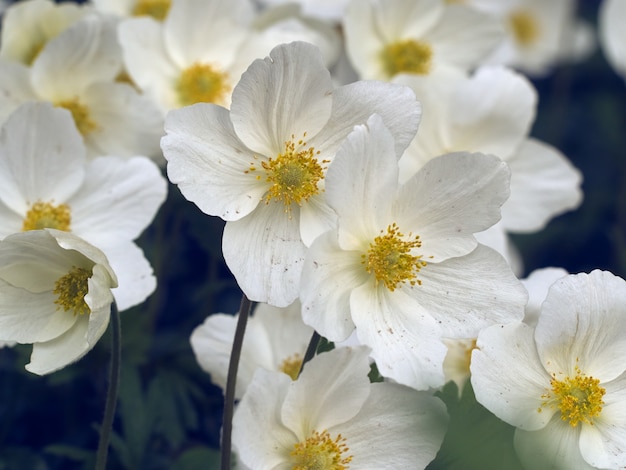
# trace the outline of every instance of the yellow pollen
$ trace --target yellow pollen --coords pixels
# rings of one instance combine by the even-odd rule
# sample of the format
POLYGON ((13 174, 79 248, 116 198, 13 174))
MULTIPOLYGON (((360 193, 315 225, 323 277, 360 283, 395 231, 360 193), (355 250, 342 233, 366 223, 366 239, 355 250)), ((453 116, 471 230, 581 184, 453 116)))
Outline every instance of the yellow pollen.
POLYGON ((530 12, 522 10, 518 10, 518 11, 511 13, 509 17, 509 23, 512 29, 515 40, 520 46, 529 46, 537 40, 540 34, 540 27, 534 15, 530 12))
POLYGON ((78 100, 78 97, 73 99, 60 101, 55 103, 55 106, 67 109, 71 112, 73 118, 77 128, 80 133, 85 136, 98 128, 97 123, 90 117, 89 109, 78 100))
POLYGON ((90 313, 90 309, 83 298, 88 292, 88 279, 91 277, 92 273, 84 268, 72 267, 68 274, 64 275, 55 282, 55 286, 53 293, 57 295, 57 299, 53 302, 58 305, 57 310, 62 309, 65 311, 72 310, 75 315, 79 314, 81 315, 90 313))
POLYGON ((226 95, 232 90, 228 82, 228 75, 224 72, 207 64, 195 63, 183 71, 176 84, 179 102, 181 106, 188 106, 199 102, 216 103, 218 104, 223 102, 226 95))
POLYGON ((163 21, 166 17, 170 7, 170 0, 138 0, 132 11, 132 16, 150 16, 159 21, 163 21))
MULTIPOLYGON (((320 154, 312 147, 306 148, 306 143, 303 139, 295 143, 295 138, 292 134, 292 140, 285 142, 285 151, 274 158, 260 162, 266 173, 266 182, 271 183, 266 196, 266 204, 272 199, 283 202, 285 206, 285 212, 289 212, 291 203, 301 205, 302 201, 307 201, 312 196, 319 193, 318 182, 323 179, 326 167, 321 166, 329 162, 325 160, 320 161, 315 157, 320 154)), ((246 173, 253 172, 258 168, 252 163, 246 173)))
POLYGON ((290 356, 283 360, 279 368, 280 371, 290 376, 292 380, 297 380, 302 365, 303 357, 299 354, 295 354, 290 356))
POLYGON ((349 450, 346 444, 346 439, 339 434, 333 441, 328 432, 325 430, 321 433, 316 431, 306 441, 295 444, 294 449, 291 453, 293 465, 292 470, 344 470, 348 469, 353 456, 343 457, 349 450))
POLYGON ((31 207, 26 214, 23 224, 22 231, 37 230, 49 228, 65 231, 70 231, 70 225, 71 219, 69 206, 62 204, 55 206, 52 203, 37 201, 31 207))
POLYGON ((392 77, 400 73, 408 73, 422 75, 427 75, 431 69, 433 52, 431 46, 424 42, 409 39, 389 44, 382 51, 381 56, 383 67, 388 76, 392 77))
POLYGON ((381 230, 381 235, 375 238, 373 243, 371 243, 367 254, 360 255, 368 273, 374 273, 377 284, 382 281, 390 291, 394 291, 398 284, 407 282, 412 286, 422 284, 415 274, 428 264, 422 260, 422 256, 410 254, 412 249, 422 247, 418 236, 413 237, 411 233, 407 235, 408 240, 402 239, 406 236, 400 232, 398 226, 394 223, 387 227, 386 233, 381 230))
MULTIPOLYGON (((552 387, 551 391, 541 396, 547 400, 541 406, 557 407, 560 411, 562 421, 568 421, 571 426, 575 427, 581 422, 591 425, 593 425, 592 418, 599 416, 602 410, 603 400, 605 389, 599 385, 599 379, 587 376, 582 373, 578 366, 575 367, 576 375, 573 377, 567 377, 562 380, 558 380, 553 372, 550 383, 552 387)), ((543 410, 540 407, 538 411, 543 410)))

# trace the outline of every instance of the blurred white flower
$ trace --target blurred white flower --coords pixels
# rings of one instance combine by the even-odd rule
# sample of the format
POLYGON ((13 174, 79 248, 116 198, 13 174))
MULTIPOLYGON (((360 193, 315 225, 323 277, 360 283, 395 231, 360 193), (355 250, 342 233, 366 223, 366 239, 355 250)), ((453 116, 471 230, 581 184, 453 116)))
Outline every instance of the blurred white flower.
POLYGON ((527 469, 548 468, 562 469, 623 468, 626 464, 626 366, 623 359, 626 352, 626 281, 610 273, 596 270, 588 274, 567 275, 553 284, 542 306, 536 329, 522 322, 489 327, 480 333, 471 361, 472 384, 478 401, 499 418, 516 427, 514 442, 519 456, 527 469))
POLYGON ((14 112, 0 129, 0 239, 17 232, 49 228, 72 232, 104 251, 121 284, 114 292, 120 311, 143 301, 155 289, 156 283, 151 267, 140 249, 133 242, 150 223, 165 198, 167 185, 156 164, 145 157, 122 158, 116 157, 101 157, 87 161, 85 147, 68 111, 54 107, 48 103, 35 102, 24 104, 14 112))
POLYGON ((382 375, 418 389, 440 386, 444 381, 442 366, 446 350, 441 338, 472 338, 487 325, 522 318, 527 294, 501 256, 491 249, 477 244, 472 233, 485 229, 498 220, 500 207, 508 195, 508 168, 494 156, 467 153, 447 154, 431 161, 402 186, 398 182, 399 173, 393 138, 377 115, 367 120, 367 126, 357 126, 345 141, 328 171, 326 189, 327 202, 338 213, 338 229, 328 231, 313 242, 306 257, 300 289, 304 320, 330 341, 344 340, 355 328, 360 342, 372 348, 372 355, 382 375))
POLYGON ((73 234, 56 230, 46 229, 13 234, 0 241, 0 340, 29 344, 33 344, 31 360, 25 369, 40 375, 51 373, 79 359, 92 349, 108 326, 113 298, 111 291, 117 284, 116 277, 102 252, 73 234))
POLYGON ((365 122, 372 113, 379 113, 395 137, 395 149, 400 154, 416 132, 421 109, 409 88, 378 82, 359 82, 334 89, 318 49, 307 43, 295 42, 276 47, 267 59, 255 61, 244 74, 234 91, 230 111, 216 105, 203 103, 170 112, 166 120, 166 135, 162 140, 163 154, 168 161, 168 176, 188 200, 192 201, 206 214, 218 216, 227 221, 223 237, 223 252, 225 261, 249 299, 282 307, 297 299, 303 259, 306 249, 316 236, 334 225, 336 216, 324 201, 324 175, 340 143, 356 124, 365 122))
MULTIPOLYGON (((314 330, 302 322, 300 301, 296 301, 287 308, 279 308, 264 304, 257 305, 248 321, 239 364, 235 398, 240 399, 248 386, 256 369, 263 368, 267 370, 283 372, 295 380, 300 369, 309 342, 314 330)), ((213 314, 206 318, 203 324, 194 329, 190 340, 196 359, 203 370, 209 373, 213 382, 225 390, 232 345, 238 316, 223 314, 213 314)))
POLYGON ((115 14, 119 17, 138 16, 149 16, 157 20, 165 20, 172 4, 172 0, 90 0, 96 9, 105 13, 115 14))
POLYGON ((423 469, 434 458, 440 447, 446 430, 447 416, 442 402, 429 394, 391 383, 370 383, 368 378, 369 366, 367 348, 341 348, 318 355, 307 363, 298 381, 292 381, 286 375, 259 369, 238 406, 233 421, 233 444, 241 461, 250 469, 288 468, 293 469, 343 469, 354 468, 423 469))
POLYGON ((442 0, 352 0, 347 8, 344 20, 347 53, 360 78, 389 80, 398 74, 408 73, 422 77, 446 74, 461 74, 476 66, 496 47, 504 34, 498 21, 488 15, 462 5, 448 5, 442 0))
POLYGON ((605 56, 616 72, 626 79, 626 29, 624 26, 626 23, 626 3, 622 0, 604 0, 601 4, 599 15, 599 32, 601 43, 605 56))

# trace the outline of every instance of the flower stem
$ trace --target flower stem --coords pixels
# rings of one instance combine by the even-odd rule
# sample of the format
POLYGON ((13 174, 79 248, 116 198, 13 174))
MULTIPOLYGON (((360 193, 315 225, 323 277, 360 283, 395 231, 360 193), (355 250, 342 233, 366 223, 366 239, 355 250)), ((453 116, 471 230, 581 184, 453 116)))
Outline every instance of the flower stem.
POLYGON ((96 470, 105 470, 107 461, 108 451, 117 401, 119 388, 119 383, 121 359, 121 330, 119 314, 115 300, 111 305, 111 325, 112 329, 111 340, 111 354, 109 384, 107 392, 103 421, 100 430, 100 437, 96 457, 96 470))
POLYGON ((314 331, 306 351, 299 371, 298 376, 299 377, 306 363, 308 362, 315 356, 321 337, 317 331, 314 331))
POLYGON ((251 307, 251 302, 244 293, 242 296, 238 318, 231 353, 225 393, 224 404, 222 432, 221 459, 221 470, 231 470, 231 451, 232 421, 234 408, 236 381, 237 374, 245 331, 251 307))

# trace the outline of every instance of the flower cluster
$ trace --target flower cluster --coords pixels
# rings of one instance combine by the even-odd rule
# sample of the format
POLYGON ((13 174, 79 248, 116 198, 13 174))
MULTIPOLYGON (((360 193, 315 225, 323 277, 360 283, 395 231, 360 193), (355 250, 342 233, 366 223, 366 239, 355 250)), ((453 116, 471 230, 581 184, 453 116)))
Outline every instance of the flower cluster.
MULTIPOLYGON (((520 280, 527 267, 513 236, 540 232, 557 216, 581 206, 583 174, 558 147, 532 132, 540 122, 537 78, 548 76, 555 67, 585 59, 594 49, 593 29, 576 16, 574 0, 369 0, 284 2, 276 0, 95 0, 79 4, 24 0, 8 7, 3 17, 0 44, 0 346, 34 345, 26 370, 43 376, 85 357, 103 335, 112 313, 140 306, 157 288, 156 277, 138 239, 154 220, 170 186, 185 199, 162 220, 151 255, 189 285, 172 259, 193 248, 186 230, 223 260, 243 295, 240 314, 214 313, 192 331, 189 343, 198 364, 225 393, 222 468, 229 468, 231 436, 239 467, 343 470, 365 468, 424 469, 437 457, 445 466, 457 423, 453 406, 470 397, 509 426, 515 461, 527 468, 623 468, 626 464, 622 354, 626 346, 626 282, 606 270, 573 275, 561 268, 543 268, 520 280), (221 219, 223 232, 184 218, 197 209, 194 220, 221 219), (258 303, 248 321, 250 302, 258 303)), ((622 0, 604 0, 599 14, 600 44, 616 73, 626 75, 625 10, 622 0)), ((155 311, 165 305, 166 293, 177 298, 179 317, 189 304, 205 315, 219 286, 216 282, 188 301, 173 285, 156 292, 155 311)), ((151 466, 127 449, 118 440, 115 446, 127 467, 151 466)), ((131 379, 150 353, 144 351, 122 375, 138 394, 143 388, 131 379)), ((148 337, 163 318, 150 317, 140 328, 148 337)), ((211 280, 218 268, 212 265, 195 270, 211 280)), ((124 395, 124 409, 140 406, 124 395)), ((167 418, 152 418, 163 429, 167 418)))

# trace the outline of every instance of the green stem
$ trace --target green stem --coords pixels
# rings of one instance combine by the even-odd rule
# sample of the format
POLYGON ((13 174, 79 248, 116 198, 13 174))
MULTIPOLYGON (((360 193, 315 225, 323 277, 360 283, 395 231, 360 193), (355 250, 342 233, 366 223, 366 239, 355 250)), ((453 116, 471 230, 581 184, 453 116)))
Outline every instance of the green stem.
POLYGON ((308 362, 315 356, 321 337, 316 331, 314 331, 304 356, 298 376, 299 377, 306 363, 308 362))
POLYGON ((234 408, 236 381, 237 374, 245 331, 251 307, 251 301, 243 293, 231 352, 225 393, 222 432, 221 459, 221 470, 231 470, 232 421, 234 408))
POLYGON ((104 415, 100 431, 100 436, 96 458, 95 470, 105 470, 107 461, 108 450, 117 401, 119 387, 119 383, 121 359, 121 331, 119 314, 115 300, 111 305, 111 325, 112 329, 111 340, 111 354, 109 384, 106 398, 104 415))

